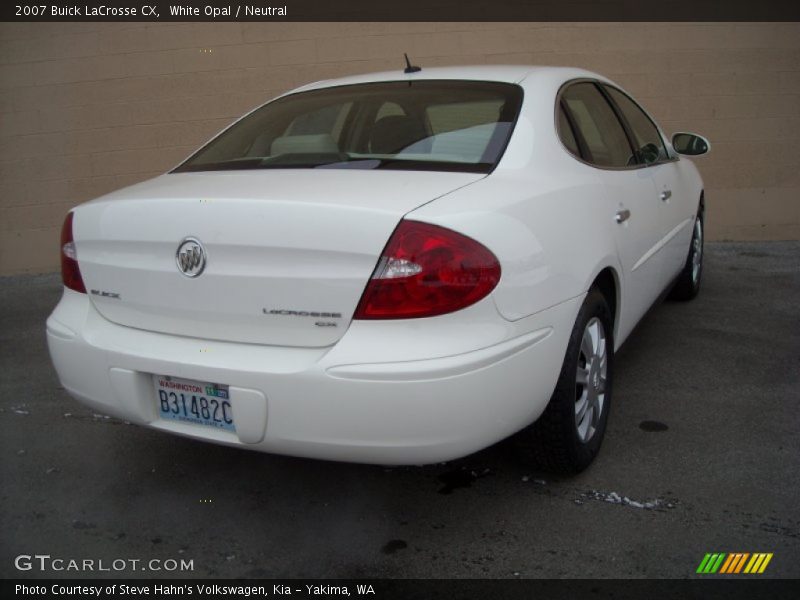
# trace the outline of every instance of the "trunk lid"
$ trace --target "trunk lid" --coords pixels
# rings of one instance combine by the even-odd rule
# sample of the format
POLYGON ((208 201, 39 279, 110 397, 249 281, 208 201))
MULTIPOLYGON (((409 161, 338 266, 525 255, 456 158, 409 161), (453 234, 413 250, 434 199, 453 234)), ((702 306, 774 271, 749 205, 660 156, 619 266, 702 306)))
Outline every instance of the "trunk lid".
POLYGON ((466 173, 306 169, 168 174, 108 195, 77 208, 74 221, 77 256, 89 296, 99 312, 112 322, 142 329, 206 339, 289 346, 322 347, 334 344, 346 331, 363 290, 391 233, 405 213, 485 176, 466 173), (197 277, 187 277, 179 268, 176 256, 180 244, 188 237, 200 241, 206 257, 204 270, 197 277))

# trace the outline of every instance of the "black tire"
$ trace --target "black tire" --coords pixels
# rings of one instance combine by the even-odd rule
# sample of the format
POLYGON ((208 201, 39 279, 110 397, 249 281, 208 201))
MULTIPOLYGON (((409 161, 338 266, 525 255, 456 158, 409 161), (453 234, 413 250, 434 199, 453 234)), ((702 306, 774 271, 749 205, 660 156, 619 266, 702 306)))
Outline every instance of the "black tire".
POLYGON ((581 307, 572 332, 556 387, 545 411, 536 422, 516 435, 514 441, 517 449, 524 461, 539 469, 559 474, 576 474, 587 468, 598 454, 605 432, 610 409, 612 392, 614 347, 613 338, 613 319, 606 299, 598 289, 593 288, 587 295, 581 307), (583 440, 576 419, 576 408, 584 394, 586 386, 592 386, 592 381, 583 386, 576 381, 579 366, 584 369, 582 346, 585 331, 590 322, 594 328, 598 320, 604 330, 606 353, 606 377, 603 398, 599 418, 590 435, 583 440))
POLYGON ((687 301, 691 300, 697 296, 700 290, 702 275, 704 250, 703 246, 704 242, 704 224, 702 208, 698 213, 693 229, 692 237, 689 250, 685 264, 674 285, 668 297, 672 300, 683 301, 687 301), (696 274, 694 269, 695 257, 699 251, 699 262, 696 274))

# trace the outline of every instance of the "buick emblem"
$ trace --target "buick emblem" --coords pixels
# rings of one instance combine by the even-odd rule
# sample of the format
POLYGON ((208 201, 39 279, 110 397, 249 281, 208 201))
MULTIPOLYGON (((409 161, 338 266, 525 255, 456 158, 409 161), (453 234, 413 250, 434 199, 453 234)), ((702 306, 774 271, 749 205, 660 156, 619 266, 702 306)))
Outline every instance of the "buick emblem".
POLYGON ((176 253, 176 262, 179 269, 186 276, 192 278, 199 276, 203 271, 206 265, 206 253, 200 241, 191 237, 187 237, 181 242, 176 253))

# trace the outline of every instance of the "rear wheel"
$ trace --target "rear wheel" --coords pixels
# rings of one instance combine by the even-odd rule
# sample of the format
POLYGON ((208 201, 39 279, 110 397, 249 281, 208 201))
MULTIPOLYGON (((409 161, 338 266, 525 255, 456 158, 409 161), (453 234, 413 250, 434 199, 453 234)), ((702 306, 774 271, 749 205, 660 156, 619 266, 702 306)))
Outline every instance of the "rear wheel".
POLYGON ((675 300, 685 301, 693 299, 699 293, 703 266, 703 253, 704 231, 703 214, 701 210, 697 216, 695 222, 689 251, 686 262, 673 288, 670 293, 669 298, 675 300))
POLYGON ((516 446, 525 460, 544 470, 568 474, 577 473, 588 467, 598 453, 604 436, 611 402, 613 354, 613 322, 608 304, 600 291, 593 288, 587 295, 576 319, 556 388, 545 411, 538 420, 515 437, 516 446))

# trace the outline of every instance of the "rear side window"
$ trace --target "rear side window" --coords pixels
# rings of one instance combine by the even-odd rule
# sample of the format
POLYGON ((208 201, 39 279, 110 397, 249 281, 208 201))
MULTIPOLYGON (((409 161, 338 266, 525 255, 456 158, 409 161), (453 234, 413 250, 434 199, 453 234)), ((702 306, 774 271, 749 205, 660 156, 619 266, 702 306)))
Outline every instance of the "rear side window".
POLYGON ((663 141, 657 127, 641 108, 629 97, 614 87, 603 86, 620 110, 632 131, 636 144, 636 149, 641 163, 648 164, 667 159, 668 157, 663 141))
POLYGON ((584 160, 601 167, 622 168, 636 165, 637 161, 623 127, 611 106, 595 85, 589 81, 570 85, 562 94, 562 98, 577 129, 575 133, 583 138, 586 150, 584 160))
POLYGON ((572 127, 566 115, 563 105, 559 105, 558 114, 558 130, 561 141, 572 154, 576 156, 580 156, 580 152, 572 127))

